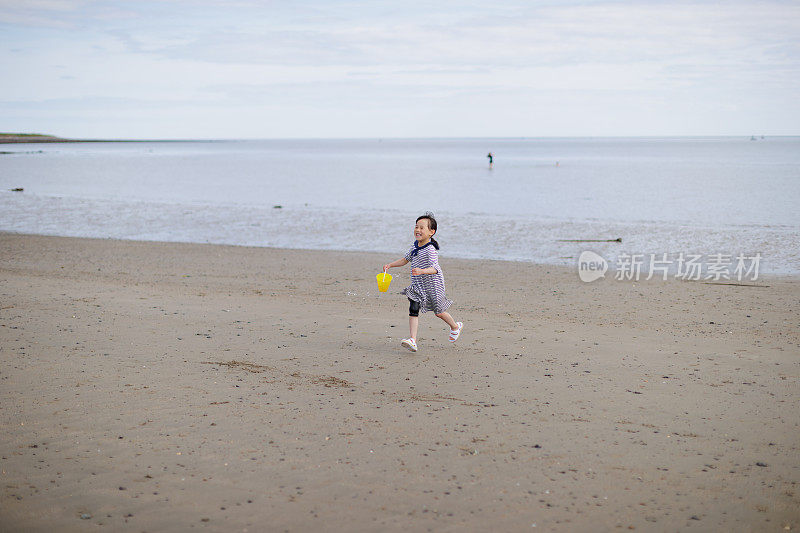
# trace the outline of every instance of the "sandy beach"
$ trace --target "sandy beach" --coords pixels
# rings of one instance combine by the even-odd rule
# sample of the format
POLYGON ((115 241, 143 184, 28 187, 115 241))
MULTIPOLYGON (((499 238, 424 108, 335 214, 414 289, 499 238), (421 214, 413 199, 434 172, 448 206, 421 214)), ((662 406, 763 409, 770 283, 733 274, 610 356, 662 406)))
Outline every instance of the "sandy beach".
POLYGON ((397 292, 408 284, 408 271, 395 269, 390 293, 378 293, 374 277, 383 264, 403 255, 333 252, 46 237, 0 233, 0 531, 534 531, 783 531, 800 529, 800 291, 797 279, 768 277, 741 286, 687 281, 580 281, 575 269, 525 263, 450 259, 444 246, 440 254, 454 317, 466 325, 458 343, 449 344, 445 325, 429 312, 420 317, 419 353, 405 351, 398 341, 407 335, 407 301, 397 292))

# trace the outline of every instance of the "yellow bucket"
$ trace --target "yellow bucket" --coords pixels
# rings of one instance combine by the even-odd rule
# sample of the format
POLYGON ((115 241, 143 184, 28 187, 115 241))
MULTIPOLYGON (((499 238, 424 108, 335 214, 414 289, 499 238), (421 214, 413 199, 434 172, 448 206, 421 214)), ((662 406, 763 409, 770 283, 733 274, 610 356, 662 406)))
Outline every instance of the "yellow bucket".
POLYGON ((377 274, 376 276, 379 289, 380 292, 386 292, 388 289, 392 279, 391 275, 385 272, 377 274))

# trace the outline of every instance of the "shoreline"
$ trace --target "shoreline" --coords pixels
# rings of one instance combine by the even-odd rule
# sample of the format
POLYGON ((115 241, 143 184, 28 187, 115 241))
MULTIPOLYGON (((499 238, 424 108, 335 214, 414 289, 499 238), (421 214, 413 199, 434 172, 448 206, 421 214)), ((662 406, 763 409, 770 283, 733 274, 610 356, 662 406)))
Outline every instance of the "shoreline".
MULTIPOLYGON (((159 245, 187 245, 229 247, 258 250, 264 250, 330 253, 377 254, 384 256, 392 256, 400 253, 400 251, 360 250, 354 250, 327 248, 311 248, 274 246, 212 242, 202 242, 178 240, 171 241, 139 239, 131 239, 112 237, 92 237, 10 231, 0 229, 0 238, 4 235, 24 237, 41 237, 61 239, 71 239, 95 241, 106 241, 138 243, 149 243, 159 245)), ((649 281, 644 279, 632 281, 626 280, 614 280, 613 272, 609 270, 606 278, 609 282, 622 283, 644 283, 675 282, 726 285, 738 284, 742 286, 757 286, 770 280, 782 282, 800 282, 800 273, 772 272, 760 272, 756 280, 741 280, 731 279, 710 282, 704 279, 694 280, 679 279, 671 276, 666 280, 654 279, 649 281)), ((514 259, 449 256, 448 260, 472 262, 492 262, 518 264, 546 268, 558 269, 565 273, 571 273, 578 279, 577 256, 573 265, 539 262, 531 260, 514 259)), ((646 277, 647 272, 643 271, 642 278, 646 277)), ((586 284, 591 285, 599 282, 593 281, 586 284)), ((594 243, 588 242, 587 249, 594 243)), ((604 243, 613 241, 598 241, 604 243)))
POLYGON ((48 144, 59 143, 202 143, 225 142, 224 140, 177 139, 80 139, 62 138, 50 135, 30 134, 0 134, 0 144, 40 144, 44 143, 48 144))
POLYGON ((0 139, 0 144, 66 144, 89 143, 206 143, 229 142, 224 140, 198 140, 184 139, 166 140, 162 139, 134 140, 127 140, 121 139, 117 140, 109 139, 50 139, 32 140, 18 139, 6 140, 0 139))
POLYGON ((102 525, 126 531, 208 528, 212 531, 260 528, 347 531, 454 529, 469 531, 539 529, 568 532, 612 529, 741 531, 800 527, 799 467, 800 367, 796 304, 800 296, 796 279, 770 279, 767 287, 720 286, 672 281, 582 283, 572 268, 504 261, 440 258, 455 319, 466 324, 458 343, 448 344, 446 328, 429 312, 420 316, 419 353, 402 350, 398 340, 407 335, 407 303, 397 292, 407 284, 408 273, 399 268, 388 293, 378 293, 374 275, 392 254, 55 237, 0 233, 0 405, 2 476, 0 522, 10 529, 73 530, 102 525))

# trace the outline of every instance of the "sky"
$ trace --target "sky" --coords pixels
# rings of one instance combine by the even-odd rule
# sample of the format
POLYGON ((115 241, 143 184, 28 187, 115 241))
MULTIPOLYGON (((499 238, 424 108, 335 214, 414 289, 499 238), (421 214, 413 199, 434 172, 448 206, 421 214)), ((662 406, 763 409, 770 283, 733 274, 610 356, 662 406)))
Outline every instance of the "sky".
POLYGON ((705 2, 641 1, 465 1, 175 0, 0 0, 0 132, 43 132, 71 138, 156 139, 474 137, 769 135, 800 135, 800 1, 705 2))

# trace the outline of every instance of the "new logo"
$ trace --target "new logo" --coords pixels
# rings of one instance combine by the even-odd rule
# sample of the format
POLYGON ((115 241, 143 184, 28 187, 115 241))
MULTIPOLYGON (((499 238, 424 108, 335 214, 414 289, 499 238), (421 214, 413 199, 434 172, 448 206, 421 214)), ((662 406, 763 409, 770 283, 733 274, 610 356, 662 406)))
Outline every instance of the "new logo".
POLYGON ((591 282, 597 279, 604 277, 605 273, 608 269, 608 263, 603 257, 592 251, 583 251, 580 255, 578 261, 578 271, 581 281, 586 282, 591 282))

